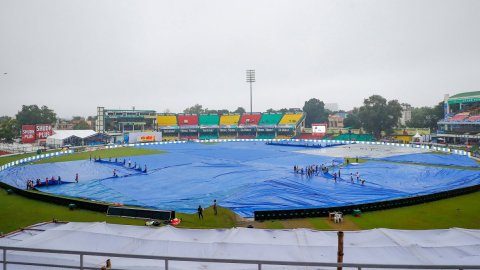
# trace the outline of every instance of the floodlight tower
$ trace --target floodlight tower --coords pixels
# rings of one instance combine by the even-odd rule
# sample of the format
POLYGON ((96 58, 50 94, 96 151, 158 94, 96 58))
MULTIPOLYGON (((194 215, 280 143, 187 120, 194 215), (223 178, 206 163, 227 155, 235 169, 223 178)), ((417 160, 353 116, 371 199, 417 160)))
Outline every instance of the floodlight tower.
POLYGON ((255 70, 246 70, 246 82, 250 83, 250 112, 252 115, 252 83, 255 82, 255 70))

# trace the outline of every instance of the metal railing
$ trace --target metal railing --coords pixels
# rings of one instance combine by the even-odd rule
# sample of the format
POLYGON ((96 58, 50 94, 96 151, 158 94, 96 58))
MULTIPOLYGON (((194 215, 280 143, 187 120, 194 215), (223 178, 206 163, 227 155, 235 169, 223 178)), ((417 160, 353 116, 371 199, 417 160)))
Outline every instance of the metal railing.
MULTIPOLYGON (((8 270, 7 265, 19 265, 45 267, 55 267, 67 269, 94 270, 100 269, 100 267, 84 266, 84 256, 90 256, 112 258, 124 258, 150 260, 155 260, 159 261, 159 265, 163 264, 165 270, 169 270, 169 263, 173 261, 180 262, 197 262, 237 264, 252 265, 252 269, 256 269, 261 270, 263 265, 278 266, 324 267, 339 268, 355 268, 359 270, 363 268, 382 269, 457 269, 461 270, 466 269, 480 269, 480 265, 421 265, 399 264, 376 264, 354 263, 337 263, 315 262, 278 261, 258 260, 230 259, 201 258, 187 257, 162 256, 144 255, 125 254, 101 252, 77 251, 45 249, 0 246, 3 254, 0 263, 3 264, 3 270, 8 270), (79 255, 79 266, 44 263, 13 261, 9 261, 7 251, 15 251, 37 253, 48 253, 72 255, 79 255)), ((121 268, 111 268, 114 269, 123 269, 121 268)))

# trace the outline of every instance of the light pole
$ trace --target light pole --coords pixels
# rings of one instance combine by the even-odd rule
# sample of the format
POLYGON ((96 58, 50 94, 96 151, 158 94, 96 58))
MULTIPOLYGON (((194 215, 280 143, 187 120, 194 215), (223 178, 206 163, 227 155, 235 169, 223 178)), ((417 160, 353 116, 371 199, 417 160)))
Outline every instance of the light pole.
POLYGON ((246 70, 246 82, 250 83, 250 112, 252 115, 252 83, 255 82, 255 70, 246 70))

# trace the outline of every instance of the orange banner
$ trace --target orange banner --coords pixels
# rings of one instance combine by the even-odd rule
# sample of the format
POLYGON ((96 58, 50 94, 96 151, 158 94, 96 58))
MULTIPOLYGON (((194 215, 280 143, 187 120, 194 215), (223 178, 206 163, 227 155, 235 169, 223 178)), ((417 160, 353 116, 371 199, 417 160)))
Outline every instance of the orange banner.
POLYGON ((155 135, 144 135, 146 136, 141 136, 139 141, 142 142, 154 142, 155 140, 155 135))

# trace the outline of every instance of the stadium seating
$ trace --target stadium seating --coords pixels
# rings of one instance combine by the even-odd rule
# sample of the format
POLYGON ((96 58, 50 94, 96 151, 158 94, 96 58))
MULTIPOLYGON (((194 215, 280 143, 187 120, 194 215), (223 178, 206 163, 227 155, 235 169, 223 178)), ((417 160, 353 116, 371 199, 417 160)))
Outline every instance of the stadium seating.
POLYGON ((455 115, 448 120, 452 121, 462 121, 466 119, 469 115, 469 112, 461 112, 463 113, 459 113, 455 115))
POLYGON ((259 122, 261 117, 261 114, 243 114, 241 117, 239 125, 258 125, 259 122))
MULTIPOLYGON (((223 139, 235 139, 238 137, 234 135, 222 135, 218 138, 223 139)), ((253 137, 254 139, 254 136, 253 137)))
POLYGON ((180 135, 180 140, 194 140, 198 139, 198 135, 180 135))
POLYGON ((162 141, 173 141, 177 140, 177 137, 173 136, 162 136, 162 141))
POLYGON ((292 139, 293 136, 283 135, 278 135, 274 138, 279 139, 292 139))
POLYGON ((212 114, 210 115, 200 115, 199 118, 199 125, 202 126, 214 126, 219 125, 219 116, 216 114, 212 114))
POLYGON ((474 115, 476 116, 471 116, 466 119, 468 121, 480 121, 480 115, 474 115))
POLYGON ((258 124, 259 125, 276 125, 279 123, 283 116, 283 114, 279 113, 274 113, 270 114, 262 114, 262 115, 258 124))
POLYGON ((296 125, 301 119, 303 115, 304 114, 290 114, 288 113, 283 116, 278 124, 281 125, 296 125))
POLYGON ((177 116, 175 115, 158 115, 157 118, 157 124, 159 127, 164 126, 177 126, 177 116))
POLYGON ((179 126, 194 126, 198 125, 198 116, 196 115, 178 115, 178 122, 179 126))
POLYGON ((220 118, 220 125, 238 125, 240 119, 240 115, 222 115, 220 118))

